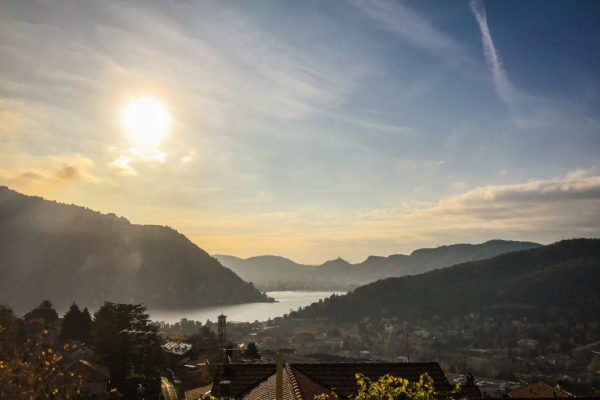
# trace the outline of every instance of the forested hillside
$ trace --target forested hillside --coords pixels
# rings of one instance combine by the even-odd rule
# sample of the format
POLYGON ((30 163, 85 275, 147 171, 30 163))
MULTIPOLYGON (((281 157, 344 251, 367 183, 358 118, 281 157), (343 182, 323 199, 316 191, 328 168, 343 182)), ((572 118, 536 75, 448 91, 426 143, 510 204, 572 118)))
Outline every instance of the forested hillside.
POLYGON ((144 226, 132 224, 124 218, 100 213, 81 207, 62 204, 20 194, 5 187, 0 188, 0 301, 20 311, 30 309, 44 299, 48 299, 61 308, 74 301, 91 307, 102 304, 105 300, 128 303, 143 303, 149 307, 171 308, 236 303, 267 300, 266 296, 247 283, 181 234, 169 227, 149 225, 144 226))
POLYGON ((385 279, 356 289, 344 296, 334 296, 321 303, 316 303, 290 315, 305 317, 326 317, 333 320, 348 321, 366 317, 428 318, 437 315, 449 316, 475 312, 493 313, 503 309, 560 310, 572 309, 597 315, 600 307, 600 239, 574 239, 532 249, 508 253, 481 261, 465 263, 419 275, 385 279))

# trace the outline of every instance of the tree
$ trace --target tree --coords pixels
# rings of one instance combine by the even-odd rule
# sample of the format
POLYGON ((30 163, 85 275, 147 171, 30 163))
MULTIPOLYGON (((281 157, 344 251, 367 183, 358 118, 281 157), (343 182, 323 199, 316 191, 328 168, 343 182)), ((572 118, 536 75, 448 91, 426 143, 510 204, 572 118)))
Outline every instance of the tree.
POLYGON ((25 314, 24 318, 26 319, 39 318, 43 318, 45 327, 51 325, 58 320, 58 315, 51 302, 45 299, 38 307, 25 314))
POLYGON ((4 305, 0 305, 0 360, 5 360, 15 355, 16 352, 21 348, 24 341, 24 334, 22 321, 14 315, 12 309, 4 305))
POLYGON ((90 339, 91 330, 92 326, 93 323, 92 318, 87 308, 88 307, 84 307, 81 318, 82 318, 81 325, 82 341, 89 341, 90 339))
MULTIPOLYGON (((18 399, 22 398, 33 399, 77 399, 85 397, 82 376, 65 371, 60 364, 62 357, 56 354, 47 342, 47 333, 46 329, 39 340, 35 341, 27 340, 19 351, 15 351, 12 355, 0 358, 0 399, 18 399)), ((0 332, 5 328, 0 326, 0 332)))
POLYGON ((62 330, 60 335, 62 339, 72 339, 84 342, 88 342, 92 323, 91 317, 86 307, 82 312, 74 302, 63 318, 63 323, 62 330))
MULTIPOLYGON (((433 379, 427 374, 422 374, 417 382, 413 382, 387 374, 374 381, 359 372, 356 376, 358 387, 358 393, 355 399, 359 400, 436 400, 441 399, 448 400, 452 399, 455 400, 462 397, 459 393, 459 385, 451 393, 444 393, 436 392, 433 383, 433 379)), ((338 395, 333 391, 328 394, 321 394, 315 397, 316 400, 323 400, 338 399, 338 395)))
POLYGON ((337 328, 333 328, 327 332, 327 337, 330 338, 340 338, 343 336, 337 328))
POLYGON ((245 357, 249 359, 260 359, 261 356, 258 350, 257 346, 255 342, 249 342, 247 348, 244 353, 244 357, 245 357))
POLYGON ((127 397, 134 397, 140 384, 145 388, 145 392, 149 398, 160 391, 160 375, 164 362, 164 355, 161 348, 161 339, 155 326, 151 324, 145 307, 140 304, 135 305, 106 302, 94 315, 94 321, 91 332, 91 342, 100 360, 108 366, 111 374, 111 382, 127 397))

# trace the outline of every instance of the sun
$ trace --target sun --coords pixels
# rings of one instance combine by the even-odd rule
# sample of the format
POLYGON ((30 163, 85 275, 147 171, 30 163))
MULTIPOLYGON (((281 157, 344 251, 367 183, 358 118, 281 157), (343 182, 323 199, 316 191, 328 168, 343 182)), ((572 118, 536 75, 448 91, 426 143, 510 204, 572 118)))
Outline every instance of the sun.
POLYGON ((128 132, 135 143, 140 146, 147 147, 153 147, 158 145, 165 137, 170 127, 172 118, 165 106, 155 98, 143 96, 134 98, 127 103, 122 110, 122 124, 128 132))

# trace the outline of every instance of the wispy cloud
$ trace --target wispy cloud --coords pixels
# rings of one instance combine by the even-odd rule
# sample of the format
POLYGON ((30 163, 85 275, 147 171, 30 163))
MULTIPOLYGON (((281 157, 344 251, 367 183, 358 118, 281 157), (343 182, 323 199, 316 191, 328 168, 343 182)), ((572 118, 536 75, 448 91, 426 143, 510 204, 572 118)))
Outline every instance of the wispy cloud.
POLYGON ((481 0, 470 0, 471 9, 478 24, 480 30, 484 53, 487 61, 492 73, 494 83, 497 91, 502 100, 509 106, 513 105, 515 91, 503 67, 498 53, 494 45, 488 24, 485 8, 481 0))
POLYGON ((92 173, 94 167, 94 163, 91 159, 78 155, 68 155, 37 157, 32 157, 24 154, 20 154, 17 162, 10 167, 0 168, 0 181, 14 189, 23 190, 28 192, 32 189, 42 190, 80 183, 90 183, 95 184, 102 183, 100 179, 92 173))
MULTIPOLYGON (((249 256, 269 252, 276 248, 284 254, 300 261, 318 263, 339 253, 352 261, 360 261, 370 254, 388 254, 408 251, 420 247, 461 242, 478 242, 495 238, 505 238, 540 241, 547 243, 570 237, 591 237, 600 235, 600 177, 598 167, 574 170, 557 178, 532 180, 523 183, 482 186, 457 194, 443 197, 436 203, 415 203, 396 207, 334 212, 315 209, 297 209, 285 212, 244 215, 233 214, 225 216, 213 225, 191 219, 186 221, 184 230, 199 242, 208 243, 215 252, 249 256), (229 237, 226 233, 234 231, 238 233, 229 237)), ((454 189, 459 192, 465 188, 464 182, 456 182, 454 189)))
POLYGON ((381 25, 381 27, 397 35, 411 44, 440 58, 447 64, 465 75, 473 74, 477 69, 477 62, 468 53, 463 46, 450 35, 434 27, 431 23, 409 7, 397 1, 385 0, 353 0, 352 3, 381 25))

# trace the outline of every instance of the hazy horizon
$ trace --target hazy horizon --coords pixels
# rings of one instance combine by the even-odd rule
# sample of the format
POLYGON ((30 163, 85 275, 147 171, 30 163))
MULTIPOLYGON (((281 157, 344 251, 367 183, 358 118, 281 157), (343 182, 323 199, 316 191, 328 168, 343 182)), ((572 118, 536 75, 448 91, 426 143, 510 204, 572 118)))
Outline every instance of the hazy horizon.
POLYGON ((0 6, 0 63, 0 183, 20 192, 123 216, 133 223, 172 226, 210 254, 225 254, 246 258, 262 254, 281 255, 301 263, 316 264, 339 257, 358 263, 370 255, 408 254, 414 249, 459 243, 480 243, 496 238, 548 244, 571 237, 600 237, 600 57, 594 37, 600 36, 599 3, 442 1, 410 3, 388 0, 352 0, 327 3, 313 1, 291 4, 275 2, 123 2, 119 1, 3 2, 0 6))

